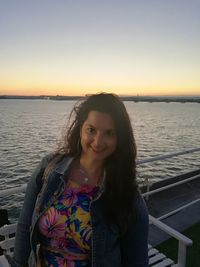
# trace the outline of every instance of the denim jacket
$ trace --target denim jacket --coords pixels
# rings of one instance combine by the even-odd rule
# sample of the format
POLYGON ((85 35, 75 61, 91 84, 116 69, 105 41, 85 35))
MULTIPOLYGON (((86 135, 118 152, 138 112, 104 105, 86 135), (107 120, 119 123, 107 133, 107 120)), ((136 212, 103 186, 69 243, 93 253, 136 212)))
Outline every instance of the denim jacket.
MULTIPOLYGON (((109 224, 105 221, 102 210, 102 204, 101 195, 93 201, 91 203, 90 207, 92 230, 91 266, 92 267, 148 267, 148 214, 145 203, 139 193, 138 195, 136 205, 136 218, 129 226, 127 233, 122 237, 119 236, 119 230, 117 225, 113 224, 109 224)), ((37 222, 40 217, 62 193, 66 185, 66 176, 69 170, 69 166, 73 159, 68 157, 64 157, 61 162, 57 163, 55 168, 51 171, 46 179, 42 179, 45 168, 53 156, 45 156, 34 172, 28 184, 23 206, 18 223, 15 241, 14 258, 7 258, 12 267, 21 267, 23 266, 36 267, 36 262, 37 246, 38 242, 37 237, 37 222)))

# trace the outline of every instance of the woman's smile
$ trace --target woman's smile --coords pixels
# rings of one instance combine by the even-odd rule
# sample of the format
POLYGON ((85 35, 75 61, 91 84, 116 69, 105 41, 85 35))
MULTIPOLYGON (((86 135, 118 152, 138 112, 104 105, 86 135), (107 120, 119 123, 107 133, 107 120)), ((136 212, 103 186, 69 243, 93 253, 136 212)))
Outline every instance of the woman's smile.
POLYGON ((96 111, 90 111, 87 118, 83 124, 80 132, 82 151, 82 155, 85 159, 92 160, 104 161, 108 157, 115 151, 117 144, 117 139, 114 122, 112 118, 109 114, 96 111))
POLYGON ((98 154, 99 153, 103 152, 105 150, 103 149, 99 149, 93 148, 91 145, 91 148, 93 152, 98 154))

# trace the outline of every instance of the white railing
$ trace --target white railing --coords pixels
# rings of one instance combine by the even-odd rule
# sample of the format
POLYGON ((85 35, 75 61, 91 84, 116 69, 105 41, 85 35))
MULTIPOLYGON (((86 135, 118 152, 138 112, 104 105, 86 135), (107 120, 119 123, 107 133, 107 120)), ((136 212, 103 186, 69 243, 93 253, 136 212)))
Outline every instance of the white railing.
POLYGON ((176 266, 179 267, 185 267, 186 265, 186 253, 187 247, 192 245, 193 243, 193 241, 182 234, 174 229, 165 224, 157 219, 150 215, 149 214, 149 219, 150 223, 154 225, 165 232, 166 233, 178 240, 178 261, 176 266))
POLYGON ((20 186, 8 189, 2 190, 1 189, 0 196, 1 197, 5 197, 9 195, 11 195, 17 193, 22 193, 26 191, 26 189, 27 185, 23 185, 21 186, 20 186))
MULTIPOLYGON (((142 160, 137 160, 137 165, 141 165, 160 160, 165 160, 165 159, 174 157, 182 155, 196 152, 200 151, 200 148, 192 148, 194 149, 189 149, 177 152, 167 154, 160 156, 153 157, 142 160)), ((26 186, 28 185, 23 185, 21 186, 3 190, 1 190, 0 195, 0 197, 4 197, 12 194, 24 192, 26 191, 26 186)), ((149 191, 150 189, 150 183, 147 183, 147 192, 142 195, 145 196, 158 192, 159 191, 153 190, 155 191, 149 191)), ((179 182, 175 183, 172 184, 171 187, 178 185, 179 182)), ((194 177, 196 178, 191 178, 194 179, 199 177, 194 177)), ((167 187, 164 189, 163 190, 167 189, 167 187)), ((186 180, 183 181, 183 182, 184 183, 186 180)), ((189 177, 188 179, 190 179, 189 177)))
POLYGON ((173 187, 183 184, 196 179, 199 178, 200 178, 200 174, 199 174, 197 175, 196 175, 192 177, 187 178, 181 181, 176 182, 162 187, 160 188, 158 188, 154 190, 148 191, 142 194, 143 196, 144 197, 155 194, 156 193, 160 192, 173 187))
MULTIPOLYGON (((163 223, 158 220, 150 215, 149 216, 149 222, 165 232, 171 236, 178 240, 179 244, 178 249, 178 257, 177 264, 174 264, 174 261, 169 258, 165 255, 154 248, 153 249, 151 245, 149 245, 149 250, 148 254, 149 258, 149 266, 153 267, 164 266, 185 267, 186 261, 186 251, 187 247, 192 245, 192 240, 191 240, 182 234, 163 223)), ((0 233, 4 238, 4 240, 0 241, 0 245, 6 254, 8 254, 12 255, 14 246, 15 237, 11 237, 8 235, 12 234, 16 234, 16 230, 17 224, 12 224, 10 225, 6 225, 0 228, 0 233)), ((0 256, 0 267, 5 267, 9 265, 6 261, 4 256, 0 256)))
POLYGON ((140 165, 155 161, 162 160, 166 160, 164 159, 175 157, 181 155, 192 153, 200 151, 200 148, 192 148, 194 149, 189 149, 177 152, 167 154, 159 156, 148 158, 149 159, 139 160, 138 159, 137 164, 140 165))
POLYGON ((175 214, 180 211, 182 211, 182 210, 191 206, 199 202, 200 200, 200 198, 199 198, 195 200, 190 202, 189 203, 182 206, 176 209, 161 216, 156 219, 161 220, 162 220, 167 218, 175 214))

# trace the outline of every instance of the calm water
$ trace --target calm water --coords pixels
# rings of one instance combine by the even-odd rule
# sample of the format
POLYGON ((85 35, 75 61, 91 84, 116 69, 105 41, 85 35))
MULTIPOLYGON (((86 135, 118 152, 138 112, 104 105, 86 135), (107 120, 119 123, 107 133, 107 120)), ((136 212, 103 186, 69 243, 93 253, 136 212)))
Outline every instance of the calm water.
MULTIPOLYGON (((66 127, 68 116, 75 102, 71 101, 26 100, 0 100, 0 153, 1 157, 0 166, 0 190, 21 185, 27 182, 32 171, 43 156, 53 150, 62 133, 66 127)), ((143 103, 125 102, 128 111, 132 122, 133 127, 138 150, 138 159, 156 156, 191 148, 200 147, 200 141, 199 137, 200 129, 200 105, 196 103, 188 103, 184 104, 178 103, 143 103)), ((194 153, 191 155, 187 155, 165 161, 161 161, 145 165, 138 168, 138 176, 141 180, 145 178, 155 181, 166 178, 199 168, 200 164, 200 153, 194 153)), ((10 218, 13 219, 18 215, 20 206, 23 199, 23 194, 18 194, 1 199, 0 208, 7 208, 10 212, 10 218)))

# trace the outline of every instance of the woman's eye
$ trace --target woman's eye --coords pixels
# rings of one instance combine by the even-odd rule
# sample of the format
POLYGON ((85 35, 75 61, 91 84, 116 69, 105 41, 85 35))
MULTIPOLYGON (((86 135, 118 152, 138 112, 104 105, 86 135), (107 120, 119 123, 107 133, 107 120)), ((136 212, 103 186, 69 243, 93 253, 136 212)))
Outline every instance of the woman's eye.
POLYGON ((107 133, 107 135, 111 137, 114 136, 115 136, 115 131, 113 130, 108 130, 107 133))
POLYGON ((88 127, 90 128, 87 128, 87 132, 90 133, 94 133, 95 131, 96 130, 92 127, 88 127))

